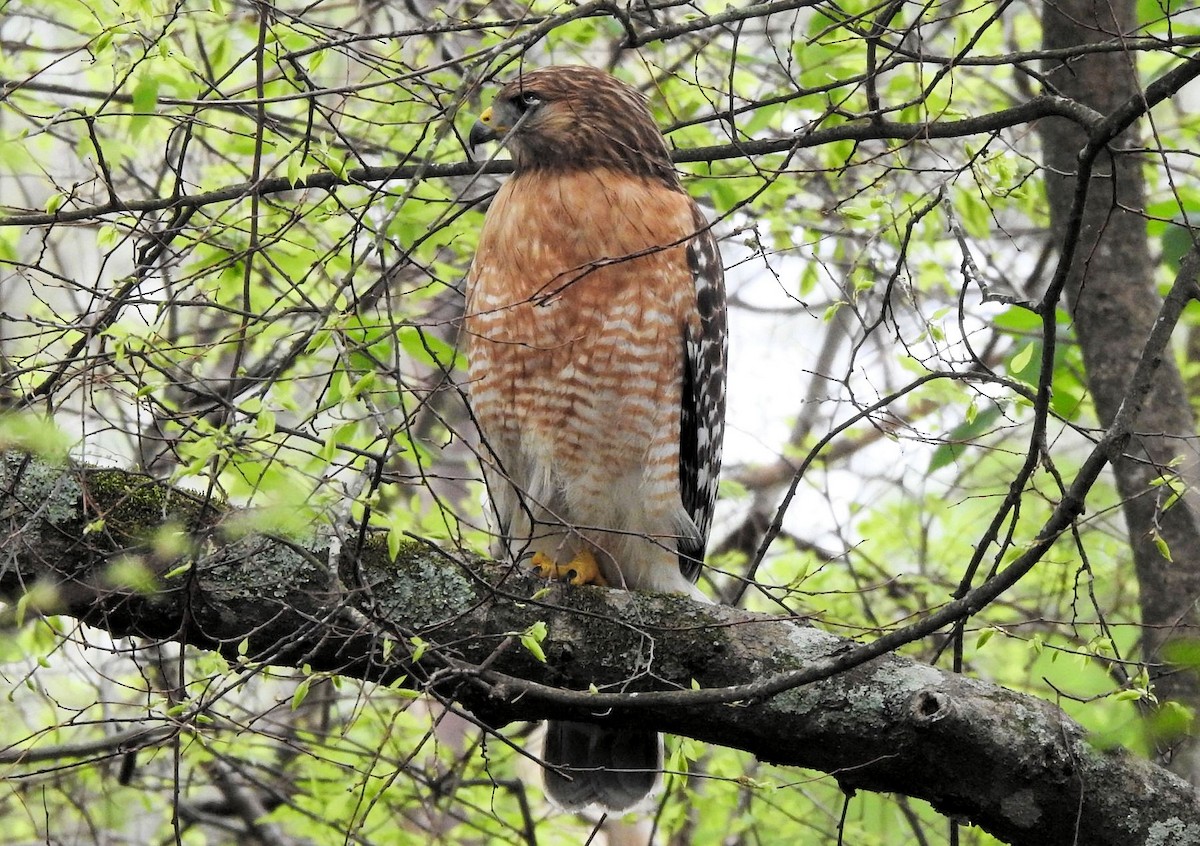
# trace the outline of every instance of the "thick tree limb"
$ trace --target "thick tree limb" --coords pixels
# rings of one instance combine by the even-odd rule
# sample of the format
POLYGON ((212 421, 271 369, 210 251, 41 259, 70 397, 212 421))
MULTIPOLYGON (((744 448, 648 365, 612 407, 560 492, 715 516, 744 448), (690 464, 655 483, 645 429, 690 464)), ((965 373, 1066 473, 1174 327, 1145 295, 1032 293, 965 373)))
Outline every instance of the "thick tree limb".
POLYGON ((222 526, 228 514, 183 491, 124 471, 54 467, 10 453, 0 463, 0 515, 5 519, 0 593, 13 600, 35 584, 56 586, 55 608, 113 633, 181 641, 236 656, 243 640, 253 660, 334 671, 361 678, 418 686, 457 701, 491 724, 556 715, 643 725, 749 751, 763 760, 832 772, 846 788, 898 792, 928 800, 943 812, 963 815, 1000 837, 1017 844, 1200 843, 1200 804, 1189 785, 1162 769, 1122 751, 1097 751, 1079 726, 1049 703, 888 654, 817 682, 754 700, 712 695, 825 663, 860 646, 789 619, 778 619, 727 607, 699 605, 680 597, 556 587, 535 600, 543 584, 485 561, 468 561, 414 542, 392 564, 378 538, 335 556, 328 544, 299 544, 263 536, 228 537, 222 526), (159 574, 159 589, 141 593, 114 585, 112 562, 133 557, 159 574), (192 539, 189 570, 153 555, 153 534, 185 530, 192 539), (544 664, 520 646, 518 635, 540 620, 548 626, 544 664), (432 644, 416 664, 406 649, 413 634, 432 644))

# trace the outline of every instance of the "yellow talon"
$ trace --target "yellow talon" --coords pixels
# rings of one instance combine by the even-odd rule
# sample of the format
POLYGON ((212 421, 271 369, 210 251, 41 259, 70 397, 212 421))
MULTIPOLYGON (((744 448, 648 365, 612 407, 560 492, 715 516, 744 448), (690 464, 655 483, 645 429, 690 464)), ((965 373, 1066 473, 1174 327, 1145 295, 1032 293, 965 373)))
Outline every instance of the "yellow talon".
POLYGON ((538 552, 533 555, 531 561, 532 569, 536 571, 539 576, 544 579, 551 580, 556 578, 558 574, 558 569, 556 564, 549 556, 542 552, 538 552))
POLYGON ((590 585, 608 586, 593 555, 589 550, 579 550, 568 564, 560 565, 543 552, 536 552, 531 560, 532 567, 543 579, 563 581, 576 585, 590 585))

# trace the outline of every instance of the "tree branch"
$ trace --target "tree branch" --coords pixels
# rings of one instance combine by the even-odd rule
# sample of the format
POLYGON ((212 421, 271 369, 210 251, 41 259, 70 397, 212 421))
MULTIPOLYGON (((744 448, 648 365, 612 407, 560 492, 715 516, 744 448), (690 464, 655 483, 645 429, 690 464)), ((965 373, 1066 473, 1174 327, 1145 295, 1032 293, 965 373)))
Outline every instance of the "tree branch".
MULTIPOLYGON (((907 141, 955 138, 998 131, 1052 115, 1075 121, 1089 131, 1102 120, 1103 116, 1068 98, 1044 95, 1012 108, 958 121, 937 120, 926 123, 858 122, 767 139, 672 151, 676 163, 702 163, 787 152, 842 141, 902 140, 907 141)), ((509 160, 481 162, 469 161, 445 163, 428 162, 390 167, 367 167, 348 170, 343 177, 332 172, 316 173, 293 182, 285 176, 229 185, 221 189, 176 197, 157 197, 99 204, 55 211, 17 214, 0 217, 0 226, 37 226, 88 220, 113 214, 197 207, 296 190, 314 189, 333 190, 339 187, 413 178, 427 179, 510 173, 513 167, 509 160)))
POLYGON ((702 606, 682 597, 556 586, 535 599, 545 584, 504 567, 412 543, 391 563, 381 537, 336 554, 327 543, 300 544, 264 536, 229 537, 230 514, 187 492, 125 471, 56 467, 10 452, 0 463, 0 514, 6 522, 0 596, 45 597, 53 585, 54 601, 27 599, 43 611, 68 614, 114 633, 183 642, 255 661, 332 671, 364 679, 405 684, 456 700, 491 725, 553 716, 642 725, 752 752, 764 761, 832 772, 846 788, 898 792, 927 800, 943 812, 962 815, 1012 844, 1129 844, 1178 826, 1200 831, 1200 806, 1191 788, 1168 772, 1125 752, 1102 752, 1090 745, 1083 730, 1053 705, 888 653, 811 684, 736 702, 718 692, 763 690, 762 680, 792 677, 857 651, 863 646, 802 624, 723 606, 702 606), (113 585, 114 562, 134 559, 153 571, 160 586, 150 593, 113 585), (184 560, 155 558, 154 534, 185 531, 192 542, 184 560), (540 621, 548 626, 543 664, 513 637, 540 621), (430 644, 418 662, 406 649, 413 635, 430 644))

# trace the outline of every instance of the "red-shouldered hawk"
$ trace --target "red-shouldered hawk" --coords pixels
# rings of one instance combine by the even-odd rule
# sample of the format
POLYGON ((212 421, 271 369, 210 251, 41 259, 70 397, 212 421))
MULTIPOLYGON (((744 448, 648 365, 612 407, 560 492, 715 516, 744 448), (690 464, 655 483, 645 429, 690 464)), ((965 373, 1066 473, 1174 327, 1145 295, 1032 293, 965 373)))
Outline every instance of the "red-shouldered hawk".
MULTIPOLYGON (((550 67, 525 73, 503 87, 472 129, 470 142, 500 139, 512 154, 516 172, 492 200, 469 275, 465 323, 471 402, 482 440, 480 452, 500 540, 495 555, 529 562, 543 574, 631 589, 682 593, 703 598, 694 585, 703 559, 716 495, 724 427, 726 324, 722 263, 704 214, 681 187, 663 138, 641 94, 602 71, 585 67, 550 67)), ((662 743, 654 732, 550 721, 545 752, 547 794, 565 809, 596 803, 614 812, 631 808, 654 790, 661 769, 662 743)))

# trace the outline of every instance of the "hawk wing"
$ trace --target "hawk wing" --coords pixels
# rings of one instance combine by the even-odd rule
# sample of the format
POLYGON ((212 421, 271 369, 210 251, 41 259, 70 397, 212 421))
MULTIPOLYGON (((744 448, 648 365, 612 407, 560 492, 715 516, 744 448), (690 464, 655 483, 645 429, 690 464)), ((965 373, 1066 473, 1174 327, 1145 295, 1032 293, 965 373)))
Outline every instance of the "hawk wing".
POLYGON ((724 425, 727 342, 723 268, 715 239, 701 210, 693 204, 693 213, 698 233, 687 245, 687 259, 695 290, 696 318, 686 324, 684 342, 684 370, 682 384, 679 471, 681 501, 698 530, 698 539, 681 539, 678 564, 685 577, 692 581, 697 580, 703 562, 716 499, 722 456, 724 425))

